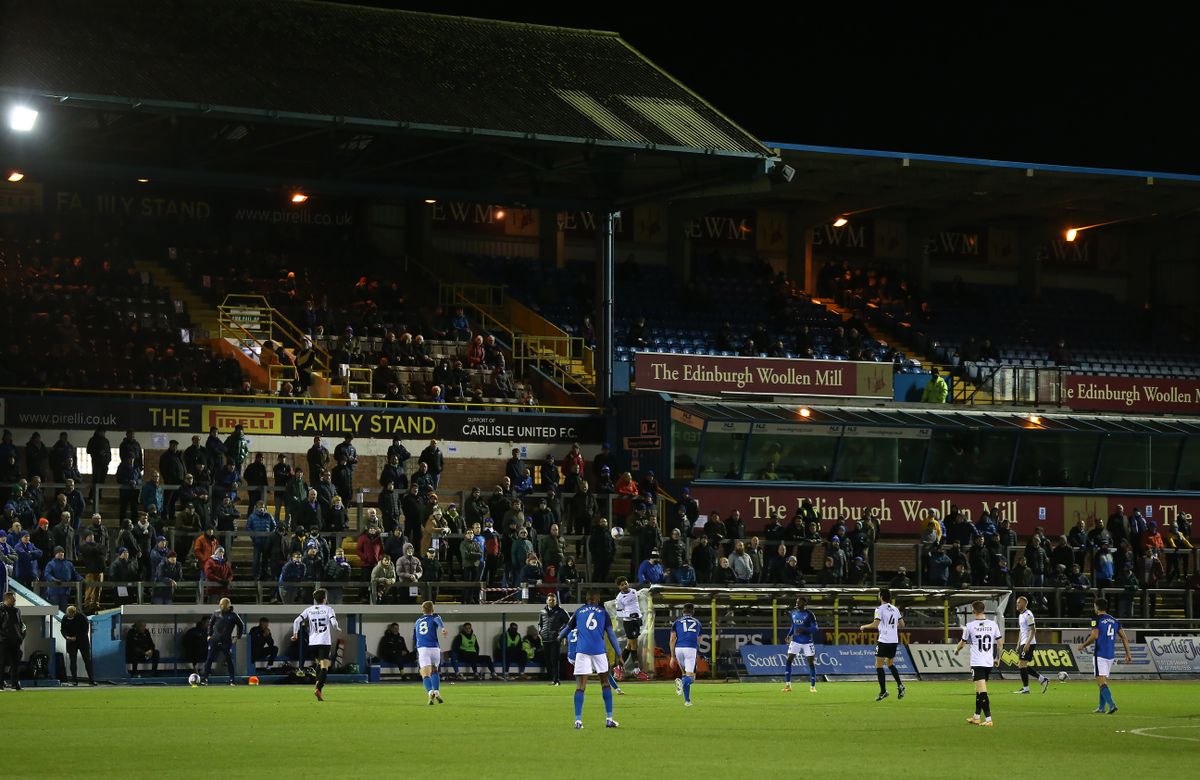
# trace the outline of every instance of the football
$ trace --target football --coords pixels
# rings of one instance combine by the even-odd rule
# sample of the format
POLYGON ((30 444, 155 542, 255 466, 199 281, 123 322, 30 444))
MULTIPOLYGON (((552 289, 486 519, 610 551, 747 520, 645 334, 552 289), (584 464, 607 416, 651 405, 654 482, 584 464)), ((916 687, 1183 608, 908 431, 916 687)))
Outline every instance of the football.
POLYGON ((196 673, 192 673, 188 678, 188 682, 191 687, 197 687, 200 682, 200 676, 196 673))
POLYGON ((1066 682, 1069 678, 1069 674, 1065 671, 1060 671, 1058 674, 1058 678, 1060 682, 1066 682))

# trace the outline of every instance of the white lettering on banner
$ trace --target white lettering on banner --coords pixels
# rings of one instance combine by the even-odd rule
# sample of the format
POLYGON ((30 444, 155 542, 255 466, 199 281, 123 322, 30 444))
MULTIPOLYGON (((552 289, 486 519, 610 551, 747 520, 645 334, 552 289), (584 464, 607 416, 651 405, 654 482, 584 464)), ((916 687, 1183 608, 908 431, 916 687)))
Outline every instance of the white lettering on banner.
POLYGON ((840 227, 835 227, 831 224, 827 224, 813 230, 813 246, 830 246, 834 247, 862 249, 866 248, 866 233, 865 226, 850 224, 840 227))
POLYGON ((690 238, 701 240, 744 241, 749 240, 753 232, 748 218, 736 218, 728 216, 710 216, 699 219, 693 219, 685 226, 685 235, 690 238))
POLYGON ((1150 638, 1145 645, 1160 674, 1193 674, 1200 673, 1200 636, 1183 636, 1182 637, 1150 638))
POLYGON ((925 251, 930 254, 939 253, 958 256, 978 256, 980 252, 980 237, 978 233, 971 233, 952 231, 942 231, 929 238, 926 243, 925 251))

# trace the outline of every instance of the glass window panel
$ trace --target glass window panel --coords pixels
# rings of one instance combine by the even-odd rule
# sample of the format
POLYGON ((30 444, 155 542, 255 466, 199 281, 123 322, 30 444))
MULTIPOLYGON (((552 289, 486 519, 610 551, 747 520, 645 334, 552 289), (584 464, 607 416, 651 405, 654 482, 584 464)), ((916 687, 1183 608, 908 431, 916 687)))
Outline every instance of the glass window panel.
POLYGON ((699 451, 701 439, 701 429, 676 421, 672 421, 671 426, 672 477, 678 479, 694 479, 696 474, 696 461, 699 451))
POLYGON ((966 429, 957 431, 934 431, 929 450, 929 462, 925 477, 926 483, 941 484, 963 484, 1004 485, 1008 484, 1013 453, 1018 431, 966 429))
POLYGON ((1027 430, 1022 432, 1014 484, 1028 486, 1067 487, 1092 488, 1092 475, 1101 434, 1079 433, 1045 430, 1027 430))
POLYGON ((1116 434, 1107 436, 1104 440, 1096 479, 1096 487, 1136 489, 1146 489, 1151 462, 1151 451, 1149 436, 1128 434, 1116 434))
POLYGON ((793 432, 784 432, 784 426, 757 425, 750 440, 744 477, 750 479, 812 481, 829 481, 834 455, 840 434, 837 430, 838 426, 828 426, 806 429, 801 426, 790 426, 795 429, 805 430, 807 435, 797 435, 793 432))
POLYGON ((740 471, 743 454, 750 428, 750 423, 709 422, 706 427, 700 452, 699 479, 740 479, 740 471))
POLYGON ((1200 435, 1188 435, 1183 448, 1182 459, 1179 471, 1179 478, 1175 489, 1200 491, 1200 435))
POLYGON ((835 466, 834 481, 864 483, 919 483, 928 440, 921 438, 879 438, 846 436, 842 442, 835 466))

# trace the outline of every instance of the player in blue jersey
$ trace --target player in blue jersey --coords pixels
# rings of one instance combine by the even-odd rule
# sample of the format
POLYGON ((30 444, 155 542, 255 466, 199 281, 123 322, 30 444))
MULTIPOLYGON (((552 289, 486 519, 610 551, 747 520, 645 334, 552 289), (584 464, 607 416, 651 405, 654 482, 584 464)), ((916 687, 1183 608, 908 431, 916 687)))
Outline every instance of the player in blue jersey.
MULTIPOLYGON (((571 630, 567 636, 567 660, 574 668, 577 652, 578 634, 578 630, 571 630)), ((619 686, 613 675, 611 668, 607 675, 610 685, 618 695, 625 695, 625 693, 619 686)))
POLYGON ((1099 706, 1093 713, 1104 714, 1106 703, 1109 708, 1107 714, 1113 714, 1118 710, 1108 685, 1108 678, 1115 660, 1116 640, 1119 636, 1124 648, 1124 663, 1131 664, 1132 660, 1128 638, 1117 620, 1107 613, 1107 601, 1103 598, 1097 598, 1093 604, 1096 616, 1092 623, 1092 631, 1079 648, 1081 653, 1094 642, 1094 662, 1095 676, 1099 689, 1099 706))
POLYGON ((794 609, 789 614, 791 625, 786 638, 788 645, 785 672, 785 687, 782 692, 791 692, 792 661, 801 654, 806 656, 809 669, 810 692, 816 692, 815 651, 815 638, 819 629, 814 613, 807 608, 807 599, 802 596, 797 598, 794 609))
POLYGON ((684 696, 684 707, 692 707, 690 692, 695 676, 699 637, 701 627, 700 623, 694 616, 694 605, 689 603, 682 607, 683 615, 674 622, 670 638, 670 647, 672 664, 677 665, 681 672, 681 678, 676 680, 676 694, 684 696))
POLYGON ((444 703, 440 693, 440 676, 439 672, 441 655, 438 632, 443 636, 447 635, 442 619, 434 613, 434 604, 430 601, 425 601, 422 605, 423 615, 416 620, 414 626, 414 643, 418 656, 418 664, 428 699, 428 705, 444 703))
POLYGON ((559 640, 567 637, 572 630, 577 631, 574 671, 578 685, 574 695, 575 721, 574 726, 577 730, 583 728, 582 715, 587 679, 592 674, 599 674, 606 714, 606 728, 616 728, 620 725, 613 719, 613 698, 608 675, 609 665, 604 643, 606 636, 615 653, 619 651, 619 644, 607 610, 603 607, 600 594, 594 591, 589 594, 589 603, 582 606, 573 614, 569 623, 560 631, 559 640))

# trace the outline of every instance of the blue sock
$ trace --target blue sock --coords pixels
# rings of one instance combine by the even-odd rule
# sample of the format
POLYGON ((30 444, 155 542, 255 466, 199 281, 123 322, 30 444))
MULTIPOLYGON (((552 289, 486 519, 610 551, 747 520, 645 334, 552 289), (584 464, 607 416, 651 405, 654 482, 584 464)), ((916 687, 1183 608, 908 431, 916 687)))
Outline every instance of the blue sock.
POLYGON ((582 719, 582 714, 585 692, 577 689, 574 694, 575 719, 578 721, 582 719))
POLYGON ((1101 686, 1098 691, 1099 699, 1099 703, 1098 708, 1102 710, 1105 708, 1106 700, 1106 686, 1101 686))
POLYGON ((434 672, 431 676, 431 689, 436 691, 440 691, 440 673, 434 672))
POLYGON ((791 681, 792 673, 792 662, 789 656, 785 663, 785 683, 790 685, 791 681))
POLYGON ((692 676, 683 676, 683 694, 685 702, 690 702, 690 691, 692 684, 692 676))
POLYGON ((428 694, 432 689, 432 681, 430 677, 423 677, 422 680, 424 689, 428 694))
POLYGON ((620 690, 620 688, 611 672, 608 672, 608 679, 611 687, 615 690, 620 690))
POLYGON ((810 686, 816 687, 815 686, 817 679, 815 669, 815 665, 809 666, 809 674, 810 686))
POLYGON ((612 720, 613 708, 613 694, 611 688, 602 688, 602 694, 607 718, 612 720))
POLYGON ((1108 685, 1104 685, 1101 690, 1106 700, 1109 705, 1110 709, 1115 709, 1116 705, 1111 693, 1111 690, 1108 685))

